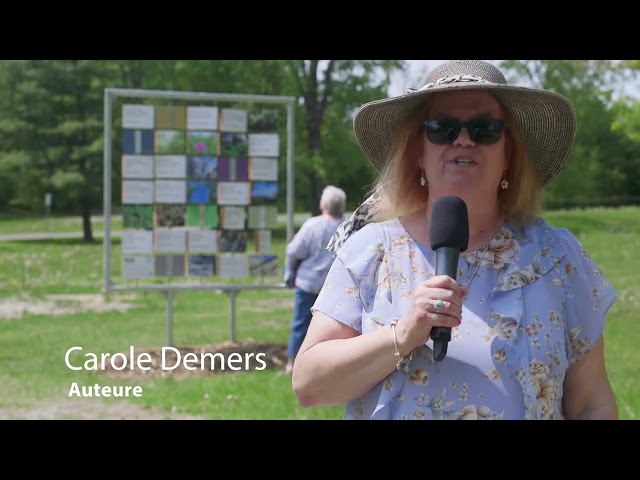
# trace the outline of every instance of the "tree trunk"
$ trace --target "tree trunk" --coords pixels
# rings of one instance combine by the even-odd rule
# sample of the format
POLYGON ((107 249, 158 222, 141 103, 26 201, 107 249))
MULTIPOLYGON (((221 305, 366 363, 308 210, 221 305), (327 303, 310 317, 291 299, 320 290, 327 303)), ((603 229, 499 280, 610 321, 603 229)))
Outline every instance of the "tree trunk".
POLYGON ((319 205, 320 195, 317 175, 316 175, 315 171, 312 171, 309 176, 310 197, 311 203, 311 216, 318 216, 321 212, 319 205))
POLYGON ((82 210, 83 230, 84 235, 83 238, 84 242, 88 243, 92 243, 94 240, 92 233, 91 218, 91 211, 87 202, 83 202, 82 210))
POLYGON ((323 146, 322 137, 320 131, 320 122, 316 114, 309 123, 308 132, 309 137, 308 144, 308 150, 314 160, 312 168, 309 175, 309 183, 311 207, 311 216, 319 215, 321 211, 319 207, 319 203, 321 194, 323 180, 315 168, 315 159, 322 157, 323 146))

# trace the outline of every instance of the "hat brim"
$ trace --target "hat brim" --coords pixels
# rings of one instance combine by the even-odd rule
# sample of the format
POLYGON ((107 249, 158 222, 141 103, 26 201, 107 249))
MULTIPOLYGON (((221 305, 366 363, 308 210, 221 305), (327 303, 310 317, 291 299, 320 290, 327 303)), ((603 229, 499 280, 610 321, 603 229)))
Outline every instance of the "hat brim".
POLYGON ((534 89, 525 87, 482 83, 483 84, 443 85, 365 104, 357 112, 354 118, 354 133, 363 151, 378 170, 382 169, 390 159, 393 142, 399 126, 435 93, 450 91, 487 89, 493 92, 501 103, 513 116, 517 128, 527 147, 530 158, 534 165, 541 188, 546 187, 563 168, 571 151, 576 132, 576 115, 574 107, 566 97, 551 91, 534 89))

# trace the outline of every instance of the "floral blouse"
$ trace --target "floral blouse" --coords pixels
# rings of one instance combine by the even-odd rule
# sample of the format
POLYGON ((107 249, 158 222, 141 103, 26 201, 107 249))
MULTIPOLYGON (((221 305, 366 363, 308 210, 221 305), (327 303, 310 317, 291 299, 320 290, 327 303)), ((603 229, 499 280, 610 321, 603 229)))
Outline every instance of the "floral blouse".
MULTIPOLYGON (((535 223, 522 227, 507 223, 485 249, 460 255, 457 281, 465 286, 470 280, 468 298, 464 301, 461 326, 453 328, 445 359, 437 363, 433 361, 432 340, 414 350, 408 371, 395 370, 365 395, 347 403, 344 419, 562 419, 563 380, 568 367, 583 358, 602 334, 607 313, 617 297, 616 292, 573 234, 563 228, 555 228, 539 218, 535 223)), ((402 317, 410 308, 414 287, 435 274, 435 251, 413 240, 397 218, 383 222, 367 224, 347 239, 340 249, 312 310, 318 310, 364 334, 402 317)))

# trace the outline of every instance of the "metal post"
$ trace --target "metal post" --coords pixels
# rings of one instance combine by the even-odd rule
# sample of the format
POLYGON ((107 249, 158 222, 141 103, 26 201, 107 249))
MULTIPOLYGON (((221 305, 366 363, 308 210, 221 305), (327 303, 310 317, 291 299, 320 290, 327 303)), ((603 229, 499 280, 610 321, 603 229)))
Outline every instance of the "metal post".
POLYGON ((47 227, 47 231, 51 231, 51 222, 50 213, 52 202, 52 194, 48 192, 44 195, 45 214, 47 227))
POLYGON ((230 303, 229 304, 229 311, 230 319, 229 317, 230 337, 230 342, 236 342, 235 329, 235 316, 236 298, 240 290, 235 289, 231 290, 232 289, 226 289, 225 292, 228 295, 230 303))
POLYGON ((162 293, 164 293, 166 298, 166 324, 167 346, 173 346, 172 331, 173 308, 173 304, 174 290, 166 290, 162 293))
POLYGON ((295 206, 294 155, 294 135, 295 121, 294 117, 295 109, 295 99, 292 99, 287 106, 287 154, 286 158, 287 172, 287 195, 286 199, 287 209, 287 225, 286 236, 287 242, 291 241, 294 235, 294 216, 295 206))
POLYGON ((110 89, 105 89, 104 102, 104 143, 103 198, 103 255, 104 277, 104 289, 105 293, 109 293, 111 285, 111 223, 112 181, 112 140, 111 136, 112 132, 112 110, 110 89))

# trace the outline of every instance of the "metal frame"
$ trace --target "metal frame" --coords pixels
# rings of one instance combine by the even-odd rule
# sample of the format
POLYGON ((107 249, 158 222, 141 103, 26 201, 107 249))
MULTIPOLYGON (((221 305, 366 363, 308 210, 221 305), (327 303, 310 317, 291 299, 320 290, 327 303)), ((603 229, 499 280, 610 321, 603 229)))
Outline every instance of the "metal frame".
POLYGON ((286 183, 287 193, 286 201, 287 209, 287 240, 292 239, 294 232, 294 173, 293 166, 294 144, 294 115, 295 97, 281 96, 252 95, 134 89, 107 88, 104 91, 104 166, 103 179, 104 183, 103 194, 104 233, 103 242, 104 291, 107 296, 110 292, 127 291, 158 291, 164 293, 166 300, 166 337, 168 346, 173 346, 173 298, 178 291, 193 290, 220 290, 226 293, 230 302, 230 340, 235 343, 235 303, 237 295, 243 290, 285 289, 283 284, 268 285, 264 284, 254 285, 207 283, 195 284, 185 283, 137 285, 119 285, 111 283, 111 217, 112 195, 112 127, 113 118, 112 105, 113 99, 119 97, 150 98, 162 98, 173 100, 214 101, 267 103, 285 104, 287 108, 287 151, 286 155, 287 175, 286 183))

